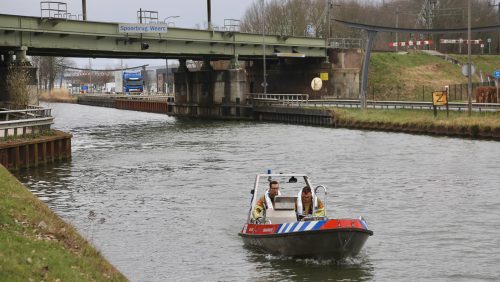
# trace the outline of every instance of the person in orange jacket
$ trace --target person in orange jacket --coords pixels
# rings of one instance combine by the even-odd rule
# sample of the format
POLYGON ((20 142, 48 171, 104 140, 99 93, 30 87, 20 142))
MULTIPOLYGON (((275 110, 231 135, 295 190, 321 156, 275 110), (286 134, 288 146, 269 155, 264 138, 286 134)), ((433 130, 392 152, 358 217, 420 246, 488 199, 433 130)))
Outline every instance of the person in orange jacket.
POLYGON ((304 186, 299 193, 297 199, 296 207, 296 211, 299 219, 309 215, 318 216, 325 216, 324 204, 322 202, 318 197, 317 199, 317 203, 313 203, 314 195, 309 186, 304 186), (315 211, 313 215, 313 204, 316 204, 315 211))
POLYGON ((264 211, 268 209, 274 209, 274 203, 275 196, 280 195, 279 186, 279 182, 274 180, 269 183, 269 188, 263 196, 258 199, 256 204, 252 212, 252 217, 255 221, 263 217, 264 211))

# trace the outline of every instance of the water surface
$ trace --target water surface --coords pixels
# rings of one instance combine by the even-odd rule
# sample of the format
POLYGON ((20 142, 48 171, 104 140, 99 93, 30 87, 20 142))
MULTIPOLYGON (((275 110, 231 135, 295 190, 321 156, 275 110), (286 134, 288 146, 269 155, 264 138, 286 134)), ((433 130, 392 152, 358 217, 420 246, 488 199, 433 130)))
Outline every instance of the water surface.
POLYGON ((450 281, 499 280, 500 250, 500 147, 499 142, 266 123, 210 121, 178 119, 164 115, 67 104, 50 104, 57 119, 54 127, 74 134, 72 161, 21 172, 19 177, 30 189, 64 219, 71 223, 132 281, 200 280, 209 281, 316 281, 320 280, 343 281, 450 281), (328 208, 332 217, 364 217, 375 234, 371 237, 358 257, 340 262, 293 259, 262 254, 245 248, 237 234, 246 219, 252 184, 256 173, 264 173, 269 167, 278 172, 301 172, 309 174, 315 185, 324 184, 329 188, 328 208))

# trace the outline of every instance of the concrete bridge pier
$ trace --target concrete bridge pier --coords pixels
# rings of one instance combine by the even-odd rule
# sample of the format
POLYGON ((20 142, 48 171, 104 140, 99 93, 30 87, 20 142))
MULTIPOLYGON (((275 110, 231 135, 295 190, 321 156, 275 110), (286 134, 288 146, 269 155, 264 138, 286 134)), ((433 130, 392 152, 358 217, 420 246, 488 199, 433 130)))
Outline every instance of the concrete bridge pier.
POLYGON ((9 54, 5 52, 1 53, 0 54, 0 104, 8 100, 7 89, 7 84, 6 86, 7 78, 7 62, 9 54))
POLYGON ((0 68, 0 102, 9 102, 20 105, 38 105, 37 89, 36 70, 27 59, 26 55, 27 47, 23 46, 18 48, 1 53, 0 68))
POLYGON ((236 117, 242 114, 241 107, 245 102, 245 94, 248 93, 246 71, 240 67, 236 55, 230 62, 228 69, 222 70, 215 70, 210 63, 210 58, 205 58, 200 70, 194 71, 189 71, 186 66, 186 60, 180 60, 180 65, 178 71, 174 74, 175 80, 175 103, 174 114, 198 116, 221 117, 236 117))
POLYGON ((188 114, 189 109, 185 106, 188 102, 188 94, 190 91, 190 72, 186 64, 186 59, 179 59, 179 66, 177 70, 174 74, 175 94, 175 102, 176 106, 174 108, 174 114, 188 114))
POLYGON ((238 117, 242 115, 240 105, 246 104, 246 94, 249 92, 247 84, 247 72, 242 68, 238 62, 238 57, 236 56, 231 59, 228 69, 224 71, 224 81, 225 79, 224 95, 222 111, 222 114, 226 116, 234 116, 238 117))
POLYGON ((190 87, 191 91, 188 95, 188 102, 191 106, 190 113, 191 115, 200 116, 210 116, 214 114, 212 109, 214 104, 213 97, 213 91, 214 85, 213 80, 214 74, 214 70, 210 63, 210 59, 205 58, 201 67, 200 70, 192 73, 192 87, 190 87))

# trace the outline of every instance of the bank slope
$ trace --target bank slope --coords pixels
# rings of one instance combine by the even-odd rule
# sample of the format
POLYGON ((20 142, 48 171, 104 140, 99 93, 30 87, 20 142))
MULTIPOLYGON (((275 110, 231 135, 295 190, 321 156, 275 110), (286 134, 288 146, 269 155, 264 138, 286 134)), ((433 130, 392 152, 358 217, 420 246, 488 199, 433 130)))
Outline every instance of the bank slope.
MULTIPOLYGON (((384 100, 422 100, 422 94, 430 101, 432 91, 438 90, 442 90, 445 85, 462 84, 467 83, 467 79, 462 75, 460 66, 446 61, 441 58, 424 53, 419 52, 401 53, 387 52, 389 53, 373 53, 371 59, 369 72, 369 99, 384 100)), ((479 65, 484 71, 493 69, 496 62, 500 62, 500 56, 476 56, 472 58, 473 63, 479 65), (486 61, 492 61, 487 64, 486 61)), ((473 82, 479 82, 479 75, 473 76, 473 82)), ((463 59, 462 57, 454 56, 457 59, 463 59)))
POLYGON ((15 178, 0 164, 0 280, 6 281, 127 281, 127 279, 108 262, 86 241, 80 236, 72 226, 64 222, 15 178))

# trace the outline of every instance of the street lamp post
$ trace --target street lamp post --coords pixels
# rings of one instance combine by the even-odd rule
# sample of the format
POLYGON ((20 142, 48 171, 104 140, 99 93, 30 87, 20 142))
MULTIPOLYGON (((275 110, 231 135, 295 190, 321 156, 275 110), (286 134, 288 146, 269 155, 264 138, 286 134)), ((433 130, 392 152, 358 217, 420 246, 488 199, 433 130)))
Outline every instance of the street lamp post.
MULTIPOLYGON (((396 30, 399 26, 399 6, 396 6, 396 30)), ((398 32, 396 31, 395 37, 396 39, 396 52, 398 52, 399 40, 398 32)))
POLYGON ((92 68, 91 59, 89 56, 89 88, 91 88, 92 90, 92 92, 90 92, 90 89, 86 90, 90 93, 94 93, 93 92, 92 79, 92 68))
MULTIPOLYGON (((166 67, 165 76, 165 94, 168 94, 169 90, 168 84, 169 80, 169 71, 168 58, 165 58, 166 67)), ((174 15, 176 16, 171 16, 167 17, 164 19, 164 23, 168 25, 168 24, 167 20, 173 18, 179 18, 179 16, 178 16, 174 15)))
POLYGON ((163 22, 167 24, 168 24, 167 20, 171 18, 178 18, 181 16, 168 16, 170 17, 166 17, 163 22))
POLYGON ((87 0, 82 0, 82 13, 83 21, 86 21, 87 20, 86 1, 87 0))
POLYGON ((471 62, 471 0, 468 0, 468 56, 467 61, 468 61, 467 65, 468 83, 468 115, 471 116, 472 114, 472 83, 471 62))
POLYGON ((211 12, 211 0, 207 0, 207 20, 208 30, 212 30, 211 12))
POLYGON ((263 58, 263 93, 266 94, 267 94, 267 86, 266 67, 266 54, 265 35, 265 0, 262 0, 262 30, 263 58))

